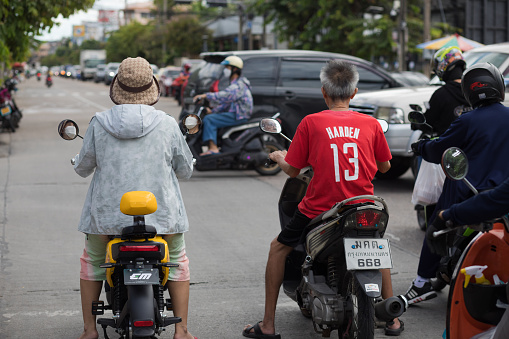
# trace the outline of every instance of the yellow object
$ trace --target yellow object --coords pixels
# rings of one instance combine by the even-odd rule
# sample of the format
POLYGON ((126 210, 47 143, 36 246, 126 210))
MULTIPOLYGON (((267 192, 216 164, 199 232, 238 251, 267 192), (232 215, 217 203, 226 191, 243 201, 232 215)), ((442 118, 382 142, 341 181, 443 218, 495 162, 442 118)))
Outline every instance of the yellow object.
POLYGON ((476 280, 476 283, 479 284, 487 285, 491 285, 490 281, 485 278, 483 272, 488 266, 486 265, 482 266, 476 265, 475 266, 471 266, 463 268, 459 271, 465 275, 465 279, 464 288, 468 286, 471 276, 474 275, 476 280))
MULTIPOLYGON (((117 263, 113 258, 112 253, 112 247, 116 244, 126 242, 126 241, 119 238, 113 238, 107 245, 106 259, 106 263, 117 263)), ((161 263, 167 263, 169 260, 168 244, 161 236, 157 236, 148 240, 151 242, 156 242, 164 244, 164 259, 161 260, 161 263)), ((108 285, 109 284, 112 288, 114 285, 112 278, 112 275, 115 269, 116 268, 107 268, 107 273, 106 271, 108 285)), ((165 285, 168 279, 169 275, 169 267, 162 267, 163 279, 161 285, 165 285)), ((133 239, 129 241, 140 242, 146 242, 146 239, 133 239)))
POLYGON ((157 210, 157 202, 156 198, 153 193, 146 191, 132 191, 126 193, 122 196, 120 204, 120 208, 121 212, 127 215, 145 215, 153 213, 157 210))

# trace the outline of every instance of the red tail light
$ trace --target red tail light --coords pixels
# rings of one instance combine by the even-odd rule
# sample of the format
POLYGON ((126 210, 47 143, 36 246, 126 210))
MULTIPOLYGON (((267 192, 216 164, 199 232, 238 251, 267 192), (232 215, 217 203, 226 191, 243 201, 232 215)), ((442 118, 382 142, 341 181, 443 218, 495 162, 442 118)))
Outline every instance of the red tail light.
POLYGON ((209 92, 218 92, 219 90, 219 86, 218 88, 219 82, 219 80, 216 80, 210 87, 209 92))
POLYGON ((135 321, 134 324, 135 327, 150 327, 154 325, 153 321, 149 320, 145 320, 147 321, 135 321))
POLYGON ((357 225, 360 227, 377 227, 380 221, 381 217, 381 213, 377 213, 376 211, 370 210, 365 210, 367 211, 358 212, 356 213, 357 225))
POLYGON ((158 245, 142 245, 138 246, 134 245, 123 245, 119 247, 120 252, 148 252, 152 251, 156 252, 160 250, 158 245))

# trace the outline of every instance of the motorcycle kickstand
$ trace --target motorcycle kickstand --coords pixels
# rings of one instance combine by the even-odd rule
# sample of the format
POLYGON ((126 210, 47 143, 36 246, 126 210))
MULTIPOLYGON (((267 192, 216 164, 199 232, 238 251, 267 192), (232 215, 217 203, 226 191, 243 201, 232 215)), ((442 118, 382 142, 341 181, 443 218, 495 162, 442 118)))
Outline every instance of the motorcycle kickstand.
POLYGON ((107 331, 106 330, 108 325, 101 324, 103 325, 100 326, 102 326, 104 334, 104 338, 106 339, 110 339, 109 338, 107 334, 107 331))

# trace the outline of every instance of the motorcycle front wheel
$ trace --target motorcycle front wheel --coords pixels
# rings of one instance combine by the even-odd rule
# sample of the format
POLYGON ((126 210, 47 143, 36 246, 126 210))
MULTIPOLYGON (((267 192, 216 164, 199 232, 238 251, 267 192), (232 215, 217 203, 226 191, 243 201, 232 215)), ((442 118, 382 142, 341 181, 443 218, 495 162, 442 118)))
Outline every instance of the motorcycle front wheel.
MULTIPOLYGON (((342 293, 345 298, 350 299, 353 307, 353 311, 345 321, 342 332, 345 333, 348 338, 363 339, 374 339, 375 321, 375 317, 374 298, 368 297, 351 272, 347 272, 343 281, 342 293)), ((340 333, 338 337, 342 338, 343 337, 340 333)))
MULTIPOLYGON (((276 164, 271 164, 267 167, 263 164, 255 167, 255 171, 261 175, 267 176, 271 175, 275 175, 279 173, 282 169, 276 164)), ((275 140, 270 139, 268 140, 262 140, 264 150, 268 153, 271 153, 275 151, 282 150, 283 148, 280 144, 275 141, 275 140)))

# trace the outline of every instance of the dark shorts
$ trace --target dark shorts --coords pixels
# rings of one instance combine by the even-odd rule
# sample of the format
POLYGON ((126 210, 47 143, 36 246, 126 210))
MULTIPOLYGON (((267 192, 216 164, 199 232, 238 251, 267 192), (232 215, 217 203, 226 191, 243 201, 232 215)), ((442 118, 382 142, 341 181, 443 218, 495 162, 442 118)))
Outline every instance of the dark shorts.
POLYGON ((287 246, 294 247, 300 244, 303 232, 306 227, 312 219, 309 218, 298 210, 297 210, 293 217, 290 221, 283 229, 280 233, 277 239, 279 242, 287 246))

